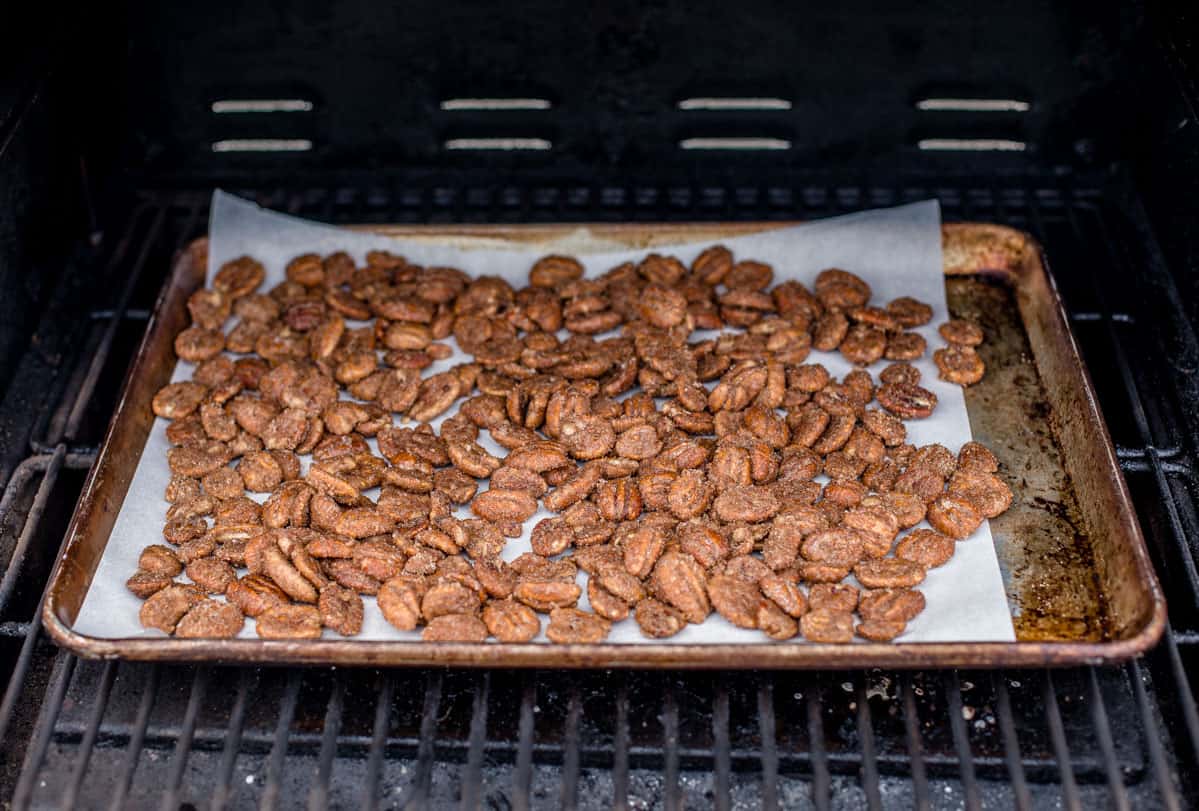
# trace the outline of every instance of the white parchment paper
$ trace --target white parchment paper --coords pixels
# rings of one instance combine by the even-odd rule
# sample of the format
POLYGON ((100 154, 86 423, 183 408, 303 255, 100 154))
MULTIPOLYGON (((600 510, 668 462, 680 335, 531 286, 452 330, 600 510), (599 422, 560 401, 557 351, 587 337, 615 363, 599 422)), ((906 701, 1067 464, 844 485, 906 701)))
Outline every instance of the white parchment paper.
MULTIPOLYGON (((879 303, 907 294, 933 305, 934 321, 919 330, 933 348, 941 343, 934 329, 948 317, 942 267, 939 205, 933 200, 885 210, 870 211, 722 241, 740 258, 754 258, 774 265, 776 283, 793 277, 810 286, 818 271, 833 266, 849 269, 869 281, 879 303)), ((384 249, 403 255, 414 264, 458 266, 472 275, 500 275, 515 286, 525 285, 529 266, 547 250, 512 249, 509 243, 476 240, 448 246, 426 238, 400 239, 349 231, 264 210, 254 204, 217 191, 211 206, 208 278, 227 260, 248 254, 266 264, 266 289, 283 280, 286 262, 300 253, 346 251, 361 263, 369 249, 384 249)), ((165 420, 156 420, 109 541, 74 627, 78 633, 107 638, 160 636, 160 631, 142 629, 137 618, 140 601, 125 589, 124 582, 136 569, 139 552, 148 544, 161 542, 167 504, 162 496, 170 476, 166 458, 165 420)), ((968 641, 1014 641, 1014 633, 989 526, 986 521, 974 535, 959 543, 951 562, 930 572, 920 589, 927 598, 927 609, 909 625, 899 642, 968 641)), ((939 404, 931 418, 907 423, 908 441, 917 445, 938 442, 955 451, 972 436, 961 390, 939 380, 930 358, 915 363, 923 373, 923 384, 938 396, 939 404)), ((737 629, 714 613, 703 625, 691 625, 666 643, 804 644, 801 639, 774 643, 759 632, 737 629)), ((367 598, 366 620, 359 640, 418 641, 419 632, 399 632, 384 621, 371 598, 367 598)), ((641 258, 647 250, 607 250, 579 255, 589 275, 598 274, 621 262, 641 258)), ((631 618, 614 626, 608 641, 631 644, 647 643, 631 618)), ((813 351, 810 361, 823 363, 838 379, 853 368, 838 354, 813 351)), ((510 560, 529 550, 529 530, 548 512, 542 511, 527 523, 525 537, 510 540, 503 557, 510 560)), ((658 248, 689 263, 709 242, 658 248)), ((597 242, 582 231, 566 239, 572 253, 595 247, 597 242)), ((427 375, 470 359, 456 350, 455 356, 428 369, 427 375)), ((179 362, 172 379, 190 378, 191 364, 179 362)), ((253 620, 249 620, 241 636, 254 639, 253 620)), ((885 362, 870 368, 876 376, 885 362)))

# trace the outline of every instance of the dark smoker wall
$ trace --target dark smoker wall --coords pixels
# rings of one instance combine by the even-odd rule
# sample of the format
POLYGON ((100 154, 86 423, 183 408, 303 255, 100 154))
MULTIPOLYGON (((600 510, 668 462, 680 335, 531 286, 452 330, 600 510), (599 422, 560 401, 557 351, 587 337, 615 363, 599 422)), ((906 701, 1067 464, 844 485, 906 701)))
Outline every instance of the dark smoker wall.
POLYGON ((787 3, 756 0, 735 3, 627 2, 476 4, 299 1, 295 2, 202 4, 135 2, 129 13, 127 159, 156 172, 250 171, 256 169, 413 166, 546 165, 564 169, 683 167, 700 171, 730 165, 908 164, 946 159, 916 149, 922 139, 987 138, 1028 143, 1026 152, 985 157, 998 167, 1100 159, 1121 137, 1118 127, 1092 128, 1122 74, 1116 64, 1139 17, 1137 8, 1107 11, 1090 3, 994 2, 787 3), (979 114, 918 109, 917 101, 938 96, 1029 101, 1029 110, 979 114), (492 137, 538 139, 551 149, 512 157, 445 149, 448 141, 492 137), (756 137, 790 144, 787 149, 732 155, 679 149, 687 138, 756 137), (310 140, 313 149, 301 154, 213 153, 211 144, 236 139, 310 140), (214 114, 212 102, 233 99, 295 99, 312 103, 308 112, 214 114), (725 110, 680 109, 679 101, 697 96, 784 99, 791 109, 725 110), (482 97, 534 98, 550 102, 550 109, 487 111, 446 110, 444 100, 482 97))

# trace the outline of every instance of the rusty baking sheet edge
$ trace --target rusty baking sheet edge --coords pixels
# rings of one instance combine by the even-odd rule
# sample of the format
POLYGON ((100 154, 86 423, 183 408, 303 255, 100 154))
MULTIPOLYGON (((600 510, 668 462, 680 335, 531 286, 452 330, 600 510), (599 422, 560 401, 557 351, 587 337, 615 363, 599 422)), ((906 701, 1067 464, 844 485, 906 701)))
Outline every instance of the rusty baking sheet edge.
MULTIPOLYGON (((1012 643, 806 644, 698 644, 578 645, 356 641, 352 639, 281 641, 244 639, 184 640, 169 638, 102 639, 74 633, 68 618, 81 604, 122 503, 153 420, 148 405, 155 390, 167 380, 174 363, 172 338, 185 324, 185 297, 202 282, 206 240, 198 239, 176 258, 170 279, 161 292, 97 459, 89 474, 48 587, 42 618, 49 635, 60 645, 86 658, 244 663, 335 664, 345 666, 421 666, 710 669, 717 668, 810 669, 882 667, 895 668, 1015 666, 1057 666, 1119 662, 1143 653, 1158 641, 1166 624, 1165 600, 1151 564, 1109 436, 1040 247, 1029 235, 1001 225, 959 223, 942 226, 946 275, 987 273, 1005 276, 1013 285, 1023 317, 1028 315, 1027 287, 1041 284, 1040 326, 1054 342, 1055 364, 1035 352, 1039 370, 1072 377, 1081 419, 1099 470, 1096 477, 1110 488, 1100 494, 1130 570, 1123 574, 1140 590, 1132 595, 1140 616, 1127 637, 1104 641, 1019 641, 1012 643)), ((400 236, 435 239, 466 246, 559 239, 610 240, 613 246, 651 247, 681 241, 715 240, 789 225, 791 222, 697 224, 620 224, 513 226, 376 226, 362 229, 400 236)))

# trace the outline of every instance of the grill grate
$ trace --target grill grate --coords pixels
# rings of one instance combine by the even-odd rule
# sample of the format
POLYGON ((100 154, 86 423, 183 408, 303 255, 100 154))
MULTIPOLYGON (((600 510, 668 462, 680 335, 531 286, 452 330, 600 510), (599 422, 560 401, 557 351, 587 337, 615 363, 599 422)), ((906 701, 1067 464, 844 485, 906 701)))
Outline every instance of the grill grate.
POLYGON ((1199 673, 1199 597, 1194 442, 1199 433, 1192 366, 1198 349, 1137 207, 1119 188, 1079 187, 1068 175, 1048 183, 1017 179, 1001 185, 939 180, 896 184, 690 185, 576 185, 536 180, 528 189, 436 179, 403 187, 277 190, 254 195, 272 207, 335 222, 806 218, 937 195, 948 219, 995 220, 1033 231, 1046 246, 1091 371, 1168 595, 1174 628, 1150 656, 1122 667, 1048 671, 687 674, 336 670, 170 666, 80 660, 51 646, 39 631, 37 604, 71 506, 102 435, 170 254, 204 228, 206 194, 152 191, 140 195, 115 239, 101 242, 85 271, 98 277, 93 310, 51 312, 50 325, 75 318, 82 334, 58 379, 41 375, 18 383, 44 392, 46 409, 34 426, 30 454, 9 478, 0 510, 0 684, 7 684, 0 707, 0 793, 16 807, 378 807, 459 805, 464 808, 599 807, 1039 807, 1045 805, 1180 808, 1199 792, 1199 723, 1193 693, 1199 673))

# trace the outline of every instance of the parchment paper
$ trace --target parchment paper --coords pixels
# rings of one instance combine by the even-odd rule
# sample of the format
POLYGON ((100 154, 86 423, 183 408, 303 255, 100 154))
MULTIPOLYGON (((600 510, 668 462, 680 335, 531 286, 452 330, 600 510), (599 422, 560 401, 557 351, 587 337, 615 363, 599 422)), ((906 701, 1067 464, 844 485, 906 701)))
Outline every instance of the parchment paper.
MULTIPOLYGON (((907 294, 933 305, 933 322, 920 329, 932 349, 941 343, 934 329, 948 317, 942 267, 939 205, 933 200, 885 210, 870 211, 723 241, 738 258, 752 258, 772 264, 776 283, 792 277, 810 286, 817 272, 832 265, 854 271, 872 284, 876 303, 907 294)), ((264 290, 283 280, 286 262, 300 253, 346 251, 361 263, 369 249, 388 249, 419 265, 454 265, 473 275, 499 275, 515 286, 525 285, 530 264, 547 252, 545 248, 513 250, 505 244, 478 240, 451 247, 424 239, 397 239, 349 231, 264 210, 251 203, 218 191, 214 195, 210 218, 209 277, 227 260, 246 254, 263 261, 268 270, 264 290)), ((162 496, 169 477, 165 419, 156 420, 108 544, 74 627, 78 633, 107 638, 158 636, 162 632, 143 629, 137 620, 140 601, 125 589, 124 582, 136 569, 139 553, 146 544, 161 543, 167 504, 162 496)), ((986 522, 970 538, 960 542, 950 563, 931 571, 921 588, 928 606, 897 642, 968 641, 1014 641, 1014 633, 989 526, 986 522)), ((935 367, 928 357, 916 363, 923 373, 923 384, 937 395, 940 402, 931 418, 907 423, 909 442, 919 445, 938 441, 954 452, 972 437, 961 389, 938 380, 935 367)), ((759 632, 737 629, 714 613, 703 625, 691 625, 666 643, 804 644, 801 639, 774 643, 759 632)), ((398 631, 385 622, 371 598, 367 598, 366 618, 360 640, 416 641, 420 633, 398 631)), ((646 250, 605 250, 580 255, 589 276, 645 255, 646 250)), ((632 644, 646 643, 632 619, 615 624, 608 641, 632 644)), ((838 354, 813 351, 810 361, 823 363, 838 379, 853 368, 838 354)), ((525 537, 509 541, 503 557, 510 560, 528 550, 528 531, 547 513, 543 510, 526 524, 525 537)), ((689 263, 708 243, 657 248, 689 263)), ((566 240, 575 253, 597 246, 582 229, 566 240)), ((455 356, 426 370, 429 375, 470 359, 456 350, 455 356)), ((179 362, 174 380, 190 378, 191 364, 179 362)), ((256 638, 251 619, 241 636, 256 638)), ((493 445, 489 450, 502 456, 505 451, 493 445)), ((885 361, 870 368, 876 376, 885 361)))

